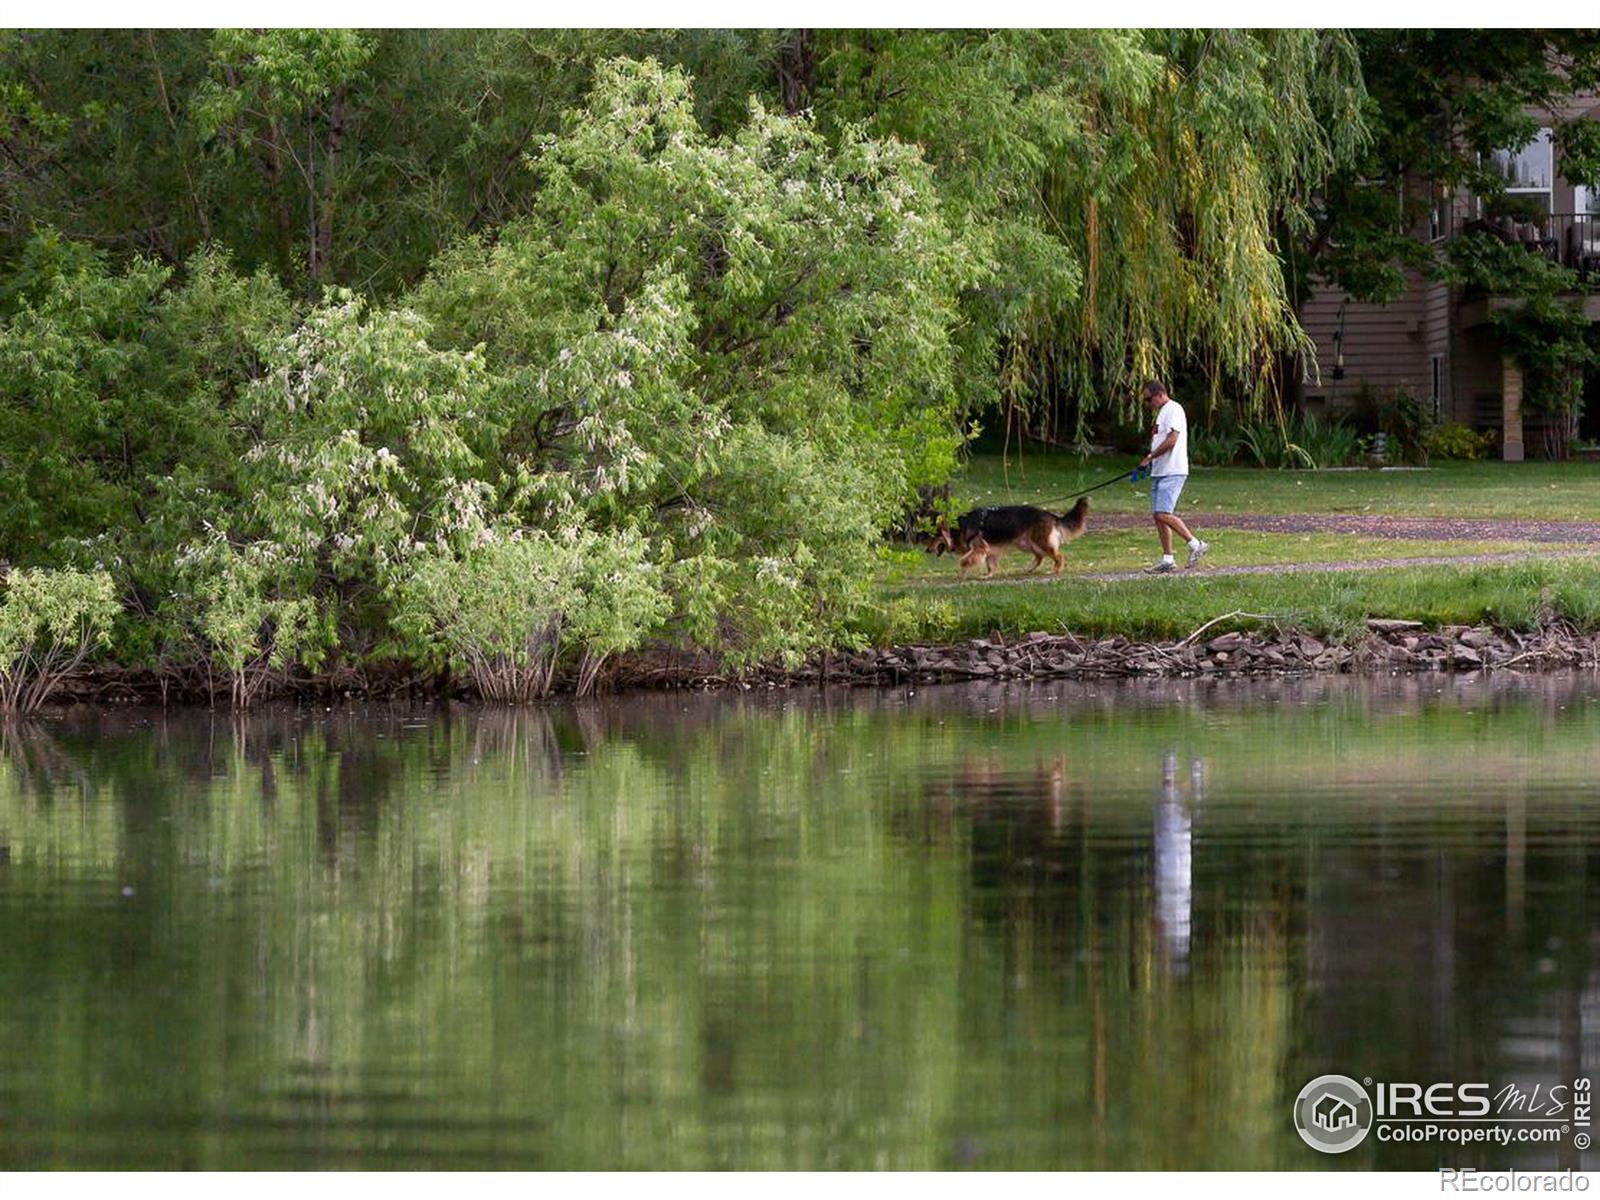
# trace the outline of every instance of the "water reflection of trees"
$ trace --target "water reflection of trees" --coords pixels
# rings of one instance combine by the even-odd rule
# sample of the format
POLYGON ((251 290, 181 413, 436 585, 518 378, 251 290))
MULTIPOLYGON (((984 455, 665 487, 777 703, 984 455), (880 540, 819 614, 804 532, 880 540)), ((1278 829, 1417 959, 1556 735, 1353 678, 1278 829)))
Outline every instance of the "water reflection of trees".
MULTIPOLYGON (((1507 1075, 1588 1060, 1582 1030, 1592 922, 1587 866, 1597 830, 1583 803, 1533 777, 1518 792, 1473 790, 1474 765, 1538 753, 1567 774, 1593 778, 1600 712, 1579 682, 1492 687, 1438 679, 1361 687, 1323 680, 1265 684, 1246 694, 1192 682, 640 700, 532 710, 282 709, 238 721, 203 714, 79 713, 0 757, 0 906, 48 895, 48 911, 25 910, 35 936, 0 959, 0 988, 25 999, 0 1020, 0 1057, 29 1061, 61 1114, 104 1114, 108 1083, 190 1130, 151 1142, 186 1165, 261 1164, 308 1138, 321 1163, 463 1161, 505 1165, 1305 1165, 1284 1135, 1283 1102, 1315 1068, 1437 1073, 1442 1062, 1507 1075), (1351 763, 1399 763, 1401 786, 1368 796, 1317 789, 1351 763), (1433 795, 1408 764, 1428 757, 1461 795, 1433 795), (393 1131, 413 1131, 399 1160, 393 1131), (1190 756, 1209 773, 1201 796, 1190 756)), ((0 1165, 87 1154, 81 1138, 47 1131, 0 1152, 0 1165)))
MULTIPOLYGON (((1131 770, 1122 754, 1112 770, 1091 755, 971 754, 942 780, 941 803, 973 822, 975 913, 1003 930, 1013 957, 1032 978, 1088 987, 1096 1115, 1103 1061, 1138 1062, 1142 1078, 1171 1078, 1171 1063, 1187 1064, 1174 1082, 1276 1080, 1252 1098, 1260 1122, 1275 1121, 1287 1081, 1331 1069, 1405 1079, 1486 1078, 1552 1085, 1592 1067, 1597 1040, 1583 1029, 1583 1011, 1600 1011, 1590 957, 1597 938, 1590 863, 1600 826, 1585 800, 1594 764, 1594 681, 1582 677, 1509 681, 1407 680, 1368 693, 1334 681, 1263 686, 1251 706, 1221 706, 1254 717, 1268 711, 1265 736, 1288 743, 1312 780, 1334 773, 1347 758, 1390 748, 1369 723, 1402 719, 1438 738, 1415 749, 1433 768, 1421 776, 1385 754, 1390 786, 1367 797, 1295 792, 1276 798, 1258 784, 1205 810, 1177 784, 1176 761, 1148 758, 1153 808, 1116 776, 1131 770), (1360 721, 1326 742, 1330 705, 1353 710, 1360 721), (1522 770, 1484 781, 1480 764, 1519 758, 1522 770), (1506 741, 1482 746, 1473 734, 1487 712, 1506 741), (1173 934, 1186 920, 1193 930, 1194 979, 1185 979, 1189 938, 1173 934), (1155 1014, 1184 1013, 1159 1055, 1146 1051, 1175 1025, 1155 1014), (1108 1013, 1140 1014, 1120 1032, 1108 1013), (1530 735, 1549 762, 1529 762, 1530 735), (1310 704, 1308 717, 1282 716, 1310 704)), ((1063 691, 1062 726, 1092 724, 1104 713, 1138 727, 1141 711, 1162 718, 1125 741, 1149 743, 1177 728, 1202 751, 1220 713, 1204 687, 1165 683, 1079 695, 1063 691)), ((953 693, 947 710, 1002 723, 1028 707, 1000 688, 953 693)), ((1421 1151, 1387 1153, 1384 1162, 1413 1165, 1432 1160, 1421 1151)), ((1153 1113, 1151 1127, 1171 1134, 1170 1122, 1153 1113)), ((1072 986, 1060 985, 1059 1002, 1073 1005, 1072 986)))

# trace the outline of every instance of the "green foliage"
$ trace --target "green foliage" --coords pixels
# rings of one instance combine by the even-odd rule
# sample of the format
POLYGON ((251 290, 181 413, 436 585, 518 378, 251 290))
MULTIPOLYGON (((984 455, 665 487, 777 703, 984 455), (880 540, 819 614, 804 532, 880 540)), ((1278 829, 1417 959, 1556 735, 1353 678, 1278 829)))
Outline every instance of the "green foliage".
POLYGON ((737 135, 711 139, 697 121, 687 76, 654 63, 604 65, 588 102, 532 162, 541 182, 531 216, 448 254, 413 298, 443 345, 477 347, 514 397, 498 467, 516 486, 528 519, 543 526, 576 512, 596 529, 644 526, 679 562, 667 574, 676 602, 675 630, 740 662, 801 653, 834 637, 845 614, 865 601, 878 533, 915 494, 916 485, 949 478, 960 443, 952 339, 957 291, 973 276, 969 250, 942 217, 929 172, 914 149, 846 132, 833 147, 807 118, 780 116, 755 103, 737 135))
POLYGON ((494 505, 493 490, 482 476, 484 457, 499 431, 498 382, 490 377, 479 354, 430 347, 427 321, 409 309, 371 309, 349 293, 337 292, 268 353, 264 373, 250 383, 242 402, 254 435, 240 477, 251 503, 237 515, 244 531, 259 531, 303 570, 320 573, 335 583, 357 581, 388 591, 395 566, 418 553, 468 547, 484 538, 494 505))
POLYGON ((546 696, 566 655, 579 655, 578 694, 589 693, 607 656, 637 647, 669 610, 659 567, 647 560, 645 540, 626 532, 607 534, 580 531, 569 540, 538 532, 499 537, 459 558, 431 556, 419 562, 403 587, 399 625, 469 672, 481 696, 511 703, 546 696))
POLYGON ((1379 390, 1363 383, 1352 398, 1349 419, 1357 430, 1366 435, 1382 434, 1387 444, 1388 456, 1407 462, 1426 464, 1433 425, 1431 405, 1404 386, 1379 390))
MULTIPOLYGON (((1304 300, 1319 277, 1361 300, 1387 301, 1402 292, 1407 268, 1435 275, 1445 268, 1417 232, 1426 228, 1430 210, 1439 203, 1439 192, 1464 187, 1495 205, 1506 188, 1492 161, 1492 151, 1525 147, 1551 118, 1531 114, 1562 112, 1566 98, 1592 89, 1600 75, 1600 34, 1591 29, 1503 29, 1491 31, 1464 29, 1366 29, 1353 33, 1367 95, 1366 124, 1370 137, 1357 155, 1337 166, 1323 190, 1313 225, 1285 239, 1284 268, 1297 303, 1304 300)), ((1600 164, 1600 127, 1580 115, 1552 122, 1567 179, 1580 182, 1600 164)))
POLYGON ((1236 462, 1242 447, 1241 434, 1232 421, 1223 418, 1209 420, 1202 426, 1191 427, 1190 434, 1189 456, 1192 467, 1208 467, 1225 466, 1236 462))
POLYGON ((1361 74, 1351 38, 1340 31, 1007 30, 944 32, 840 32, 831 34, 817 101, 826 118, 896 133, 925 147, 951 203, 985 238, 987 279, 965 299, 977 400, 997 395, 992 365, 999 358, 998 394, 1008 405, 1061 408, 1079 438, 1097 410, 1134 411, 1136 384, 1192 360, 1202 363, 1213 400, 1228 390, 1257 410, 1273 392, 1276 355, 1304 347, 1277 257, 1278 230, 1310 227, 1307 198, 1329 171, 1350 161, 1363 139, 1361 74))
POLYGON ((118 611, 112 580, 105 572, 35 569, 11 571, 4 580, 4 599, 0 606, 0 710, 29 712, 40 707, 81 664, 92 650, 109 644, 109 628, 118 611))
POLYGON ((1315 468, 1317 464, 1305 449, 1291 441, 1284 430, 1269 421, 1248 423, 1241 427, 1239 443, 1244 460, 1257 466, 1277 468, 1315 468))
POLYGON ((1570 441, 1575 437, 1582 408, 1584 372, 1600 358, 1581 300, 1583 292, 1577 273, 1518 245, 1506 244, 1484 233, 1460 238, 1450 246, 1451 279, 1480 292, 1510 301, 1492 311, 1489 318, 1524 375, 1524 397, 1528 410, 1544 419, 1548 457, 1565 458, 1570 441))
POLYGON ((1290 412, 1282 422, 1218 419, 1192 434, 1191 463, 1218 466, 1235 464, 1284 469, 1312 469, 1353 464, 1361 453, 1359 432, 1338 418, 1323 420, 1314 415, 1290 412))
POLYGON ((139 416, 148 354, 141 343, 169 271, 148 262, 135 262, 124 273, 113 273, 86 248, 47 235, 35 240, 8 288, 0 348, 0 454, 8 485, 0 496, 0 545, 20 562, 42 562, 51 543, 62 536, 89 536, 118 521, 144 465, 124 433, 137 437, 147 426, 139 416))
POLYGON ((246 708, 290 667, 301 661, 314 665, 328 632, 318 628, 316 604, 308 597, 282 594, 284 583, 283 555, 279 547, 262 542, 238 549, 217 535, 207 543, 192 550, 180 563, 184 592, 175 595, 168 614, 179 620, 201 662, 227 677, 232 704, 246 708))
POLYGON ((243 446, 239 396, 258 370, 263 347, 290 326, 294 309, 271 277, 243 278, 220 253, 201 253, 188 263, 178 284, 166 269, 137 258, 119 272, 84 247, 45 232, 29 242, 0 293, 0 458, 14 484, 0 495, 0 552, 26 564, 77 560, 80 565, 119 564, 129 586, 151 603, 171 587, 171 559, 201 516, 214 516, 219 495, 238 495, 234 480, 243 446))
POLYGON ((57 225, 75 238, 176 266, 209 242, 225 249, 249 273, 264 267, 299 295, 336 283, 385 299, 417 280, 437 253, 463 234, 494 228, 524 209, 535 182, 520 166, 525 151, 558 128, 562 115, 590 87, 596 63, 620 54, 653 55, 683 65, 700 81, 697 111, 717 130, 740 123, 748 94, 771 94, 772 31, 696 30, 32 30, 0 33, 0 128, 8 151, 0 160, 0 263, 41 224, 57 225))
POLYGON ((1427 444, 1430 457, 1439 459, 1476 461, 1487 457, 1493 450, 1496 440, 1491 434, 1475 432, 1465 425, 1451 423, 1443 425, 1432 431, 1427 444))

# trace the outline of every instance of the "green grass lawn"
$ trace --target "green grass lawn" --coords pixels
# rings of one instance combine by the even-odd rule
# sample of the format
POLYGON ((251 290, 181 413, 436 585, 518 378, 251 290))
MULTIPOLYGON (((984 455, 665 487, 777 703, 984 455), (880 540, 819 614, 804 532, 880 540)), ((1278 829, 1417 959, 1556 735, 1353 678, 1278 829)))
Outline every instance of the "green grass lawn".
MULTIPOLYGON (((1181 513, 1202 516, 1207 511, 1250 513, 1364 513, 1415 516, 1512 517, 1575 521, 1600 520, 1600 463, 1441 463, 1422 471, 1291 471, 1197 467, 1182 496, 1181 513)), ((1031 452, 1006 464, 998 455, 976 455, 956 484, 955 496, 960 507, 983 503, 1034 503, 1056 499, 1113 475, 1120 466, 1132 470, 1135 458, 1088 458, 1060 452, 1031 452)), ((1149 481, 1142 481, 1137 487, 1119 482, 1092 494, 1091 511, 1148 512, 1149 481)))
MULTIPOLYGON (((1600 629, 1600 561, 1541 558, 1510 564, 1383 567, 1390 559, 1558 549, 1555 545, 1505 541, 1392 540, 1331 533, 1258 533, 1224 528, 1205 532, 1214 547, 1207 566, 1372 560, 1374 570, 1338 573, 1302 570, 1270 575, 1225 576, 1202 569, 1173 576, 1105 581, 1080 578, 1086 573, 1136 570, 1151 563, 1158 549, 1152 528, 1096 529, 1091 518, 1090 532, 1067 548, 1067 572, 1056 582, 1022 577, 1032 559, 1013 550, 1003 555, 995 579, 957 583, 955 559, 908 551, 886 551, 878 605, 858 630, 874 642, 941 641, 992 634, 1017 635, 1039 630, 1097 636, 1180 638, 1211 619, 1237 611, 1260 615, 1219 625, 1245 627, 1266 621, 1335 637, 1352 637, 1369 616, 1401 617, 1435 624, 1489 623, 1511 628, 1531 628, 1545 609, 1559 612, 1586 629, 1600 629)), ((1287 472, 1228 468, 1196 471, 1187 487, 1182 511, 1202 530, 1205 511, 1483 517, 1581 521, 1600 520, 1600 464, 1443 464, 1418 472, 1287 472)), ((1121 461, 1032 453, 1008 466, 997 456, 976 456, 954 490, 958 508, 983 503, 1041 503, 1112 475, 1121 461)), ((1093 511, 1148 513, 1148 483, 1118 484, 1094 493, 1093 511)))

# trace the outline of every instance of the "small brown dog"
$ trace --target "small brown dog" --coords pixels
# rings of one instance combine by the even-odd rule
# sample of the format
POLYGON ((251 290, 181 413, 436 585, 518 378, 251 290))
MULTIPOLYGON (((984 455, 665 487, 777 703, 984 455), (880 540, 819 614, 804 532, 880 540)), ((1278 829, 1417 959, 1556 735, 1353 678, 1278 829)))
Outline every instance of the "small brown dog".
POLYGON ((1081 499, 1067 512, 1060 515, 1029 505, 999 506, 975 509, 960 517, 955 530, 941 526, 931 547, 938 555, 948 551, 961 553, 960 571, 962 575, 981 558, 986 562, 985 578, 992 576, 1001 551, 1009 546, 1033 554, 1034 562, 1029 573, 1037 570, 1047 556, 1054 564, 1053 575, 1059 575, 1064 564, 1059 547, 1081 535, 1085 529, 1089 504, 1086 497, 1081 499))

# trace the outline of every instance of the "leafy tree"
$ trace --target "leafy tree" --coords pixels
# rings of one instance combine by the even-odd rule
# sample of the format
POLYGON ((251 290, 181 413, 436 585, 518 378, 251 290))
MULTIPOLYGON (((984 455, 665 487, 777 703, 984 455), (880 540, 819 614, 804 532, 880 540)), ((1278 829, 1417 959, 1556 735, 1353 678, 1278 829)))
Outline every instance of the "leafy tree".
POLYGON ((319 285, 344 285, 384 298, 419 278, 434 255, 464 233, 491 229, 524 211, 534 182, 521 159, 588 90, 596 63, 617 54, 652 55, 683 65, 700 80, 698 113, 711 129, 726 129, 742 121, 747 95, 768 90, 772 33, 731 31, 439 30, 28 30, 0 32, 0 261, 13 254, 39 225, 51 225, 70 238, 176 267, 207 243, 224 248, 247 273, 264 266, 297 293, 314 295, 319 285))
POLYGON ((530 216, 448 253, 414 298, 445 345, 479 347, 509 393, 502 470, 517 483, 527 519, 550 526, 572 515, 599 528, 640 527, 678 560, 671 570, 681 631, 738 659, 799 652, 833 635, 850 607, 863 601, 877 533, 918 484, 948 475, 959 443, 952 335, 958 290, 973 278, 970 252, 941 215, 929 172, 915 149, 846 132, 836 149, 806 118, 778 115, 753 101, 746 124, 730 137, 709 138, 696 116, 688 77, 658 64, 617 61, 603 66, 589 101, 532 161, 539 183, 530 216))
POLYGON ((0 461, 16 484, 0 496, 0 554, 20 563, 115 567, 134 614, 151 614, 174 585, 173 557, 200 525, 240 498, 237 474, 247 416, 239 407, 242 390, 259 370, 262 348, 289 329, 295 310, 270 276, 243 277, 218 252, 199 253, 188 263, 181 283, 173 283, 173 271, 138 257, 119 272, 90 249, 47 232, 31 240, 0 292, 0 461))
POLYGON ((35 569, 10 571, 3 581, 3 599, 0 603, 0 712, 31 711, 41 706, 82 663, 91 652, 110 644, 109 630, 118 609, 110 576, 104 572, 35 569))
POLYGON ((1541 255, 1530 254, 1520 245, 1507 244, 1487 233, 1475 232, 1451 242, 1446 259, 1445 278, 1475 293, 1511 299, 1511 303, 1493 307, 1489 318, 1515 363, 1524 373, 1525 397, 1529 410, 1545 418, 1546 454, 1552 459, 1566 458, 1569 442, 1576 437, 1582 405, 1585 370, 1600 361, 1587 317, 1573 296, 1581 291, 1578 274, 1541 255))
POLYGON ((1136 382, 1179 365, 1198 365, 1213 397, 1227 391, 1259 405, 1274 395, 1276 356, 1304 344, 1275 254, 1274 223, 1305 224, 1312 190, 1361 143, 1361 76, 1352 41, 1340 31, 1006 31, 991 32, 839 32, 818 51, 818 110, 840 124, 857 121, 922 143, 953 209, 983 230, 987 277, 967 298, 971 377, 989 382, 973 394, 1013 405, 1058 405, 1079 437, 1093 414, 1129 411, 1136 382))

